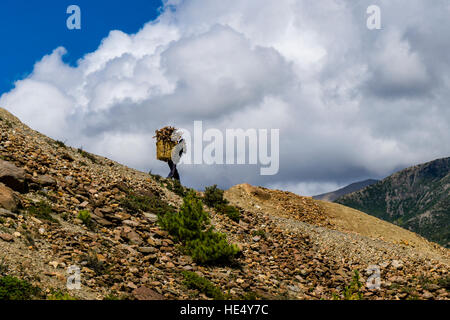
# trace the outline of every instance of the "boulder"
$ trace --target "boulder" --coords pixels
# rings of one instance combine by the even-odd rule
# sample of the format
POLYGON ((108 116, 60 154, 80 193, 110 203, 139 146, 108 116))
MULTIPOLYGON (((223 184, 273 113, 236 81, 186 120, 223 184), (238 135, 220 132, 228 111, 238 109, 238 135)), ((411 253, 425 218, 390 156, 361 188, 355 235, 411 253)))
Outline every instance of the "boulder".
POLYGON ((92 219, 97 223, 103 226, 112 226, 113 224, 113 223, 95 214, 91 214, 92 219))
POLYGON ((6 233, 0 233, 0 239, 6 241, 6 242, 10 242, 14 241, 14 236, 6 233))
POLYGON ((55 179, 48 175, 41 175, 34 178, 34 182, 37 183, 42 186, 55 186, 57 183, 55 179))
POLYGON ((157 222, 158 218, 158 216, 157 215, 152 213, 144 212, 143 214, 150 222, 155 223, 157 222))
POLYGON ((15 194, 13 190, 6 186, 2 183, 0 183, 0 207, 10 211, 15 211, 19 205, 20 201, 17 195, 15 194))
POLYGON ((28 186, 27 188, 26 175, 25 170, 21 168, 16 167, 15 165, 8 161, 0 160, 0 182, 12 189, 19 192, 23 193, 27 192, 28 186))
POLYGON ((124 226, 121 232, 121 237, 127 240, 131 243, 136 244, 142 244, 143 242, 142 238, 137 234, 134 230, 127 226, 124 226))
POLYGON ((136 288, 132 293, 134 297, 138 300, 163 300, 167 299, 164 296, 153 290, 144 286, 139 286, 141 287, 136 288))
POLYGON ((143 254, 149 254, 156 253, 158 250, 156 248, 152 247, 139 247, 138 250, 140 252, 143 254))

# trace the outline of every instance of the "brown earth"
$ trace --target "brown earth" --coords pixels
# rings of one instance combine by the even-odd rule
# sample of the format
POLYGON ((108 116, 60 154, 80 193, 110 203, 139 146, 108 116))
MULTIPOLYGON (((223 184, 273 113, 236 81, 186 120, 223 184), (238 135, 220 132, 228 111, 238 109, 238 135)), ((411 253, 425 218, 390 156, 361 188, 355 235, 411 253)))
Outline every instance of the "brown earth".
POLYGON ((128 168, 111 160, 66 146, 30 129, 5 110, 0 109, 0 158, 8 163, 9 170, 23 170, 23 175, 7 181, 20 202, 18 208, 0 209, 0 276, 6 274, 26 279, 49 295, 55 288, 81 299, 102 299, 109 295, 134 299, 208 299, 205 295, 184 285, 181 271, 190 270, 208 279, 230 298, 303 299, 321 299, 344 298, 345 287, 349 285, 355 270, 360 270, 361 293, 365 299, 449 299, 448 250, 427 241, 410 232, 343 206, 325 203, 286 192, 243 185, 236 186, 225 192, 226 198, 241 210, 241 220, 237 223, 205 206, 216 229, 226 234, 230 242, 236 243, 242 248, 242 254, 233 265, 213 266, 198 265, 186 256, 170 236, 156 224, 157 217, 151 212, 129 212, 120 201, 131 191, 158 198, 178 208, 183 200, 169 189, 170 181, 128 168), (379 290, 366 288, 365 282, 368 277, 367 266, 377 264, 381 271, 381 286, 379 290), (74 264, 81 269, 81 290, 67 290, 68 268, 74 264), (32 216, 29 209, 42 200, 51 207, 51 220, 32 216), (94 223, 94 228, 87 228, 77 217, 80 210, 90 210, 94 223))

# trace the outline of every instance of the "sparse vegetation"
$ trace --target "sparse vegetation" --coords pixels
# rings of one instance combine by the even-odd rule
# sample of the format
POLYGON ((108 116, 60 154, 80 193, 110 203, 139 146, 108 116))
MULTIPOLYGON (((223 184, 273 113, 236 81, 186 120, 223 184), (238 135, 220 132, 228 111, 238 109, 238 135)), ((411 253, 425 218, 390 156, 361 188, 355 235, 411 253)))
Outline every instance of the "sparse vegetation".
POLYGON ((32 286, 31 284, 24 280, 19 279, 15 277, 9 276, 0 277, 0 300, 30 300, 36 297, 38 293, 38 289, 32 286))
POLYGON ((42 189, 43 190, 38 190, 36 193, 46 198, 51 202, 56 202, 58 199, 54 192, 52 190, 48 190, 42 189))
POLYGON ((183 283, 189 288, 197 290, 202 293, 203 293, 207 296, 216 300, 224 300, 225 297, 221 290, 216 286, 209 280, 196 274, 195 272, 183 271, 182 273, 185 279, 183 283))
POLYGON ((72 156, 68 153, 63 153, 61 157, 63 157, 61 158, 70 162, 73 162, 74 160, 72 156))
POLYGON ((78 153, 82 155, 83 157, 88 159, 91 160, 92 163, 96 164, 97 162, 97 160, 95 156, 90 153, 89 153, 85 151, 84 151, 81 147, 77 149, 78 153))
POLYGON ((350 285, 345 287, 344 292, 344 300, 360 300, 363 298, 363 294, 360 291, 362 284, 360 281, 359 271, 358 270, 354 270, 354 274, 351 282, 350 285))
POLYGON ((4 120, 4 122, 8 128, 12 128, 13 126, 12 122, 11 122, 8 120, 4 120))
POLYGON ((41 201, 36 204, 32 206, 31 206, 27 209, 28 213, 36 217, 36 218, 45 220, 56 223, 60 222, 52 216, 51 213, 53 212, 52 208, 49 204, 44 201, 41 201))
POLYGON ((207 232, 201 233, 200 237, 186 242, 186 247, 187 251, 195 261, 201 264, 218 263, 226 263, 230 261, 230 259, 237 255, 240 251, 236 245, 230 244, 228 242, 225 234, 213 231, 211 228, 207 232))
POLYGON ((103 300, 120 300, 118 296, 110 293, 111 294, 109 294, 105 296, 104 296, 103 300))
POLYGON ((450 291, 450 276, 448 275, 443 277, 439 279, 438 280, 438 285, 444 288, 448 291, 450 291))
POLYGON ((150 169, 149 174, 155 181, 159 182, 164 179, 161 175, 155 174, 154 175, 150 169))
POLYGON ((65 142, 58 140, 56 140, 55 143, 58 147, 65 148, 67 148, 66 144, 65 143, 65 142))
POLYGON ((238 222, 240 219, 240 212, 236 207, 229 205, 229 203, 224 197, 224 191, 217 187, 217 185, 213 185, 205 188, 204 196, 202 200, 208 206, 215 209, 220 214, 226 215, 232 220, 238 222))
POLYGON ((243 300, 257 300, 258 298, 258 294, 253 291, 247 291, 249 292, 245 292, 245 293, 242 297, 243 300))
POLYGON ((47 296, 47 300, 78 300, 78 299, 72 296, 71 296, 67 293, 62 292, 61 290, 54 290, 52 293, 47 296))
POLYGON ((90 228, 92 228, 93 224, 90 211, 88 210, 82 210, 80 211, 79 212, 77 218, 81 220, 83 223, 85 225, 90 228))
POLYGON ((227 204, 225 205, 221 205, 215 208, 218 213, 228 216, 232 221, 239 222, 240 218, 240 213, 238 209, 235 207, 227 204))
POLYGON ((253 236, 258 236, 264 239, 266 238, 266 232, 264 230, 260 229, 256 230, 255 229, 252 233, 253 236))
POLYGON ((168 212, 172 212, 174 211, 173 207, 168 204, 156 196, 148 197, 150 196, 141 195, 130 192, 126 197, 121 200, 121 204, 129 213, 148 212, 153 213, 159 215, 163 215, 168 212))
POLYGON ((0 276, 2 276, 6 275, 9 269, 4 260, 4 259, 3 257, 0 261, 0 276))
POLYGON ((160 216, 158 220, 160 225, 170 233, 175 239, 183 244, 186 251, 197 262, 203 264, 222 263, 229 262, 233 257, 239 253, 239 249, 235 245, 231 245, 227 242, 225 234, 215 232, 211 226, 209 226, 210 220, 207 212, 204 211, 200 200, 196 198, 195 193, 189 192, 185 198, 182 206, 179 212, 173 212, 160 216))
POLYGON ((203 198, 203 202, 208 206, 212 208, 214 208, 221 205, 225 205, 229 203, 225 200, 223 196, 225 192, 221 189, 216 186, 218 185, 212 185, 214 186, 206 187, 205 189, 203 198))
POLYGON ((179 196, 182 197, 186 196, 187 193, 185 189, 178 180, 174 179, 170 179, 166 181, 168 182, 167 183, 166 187, 173 192, 179 196))

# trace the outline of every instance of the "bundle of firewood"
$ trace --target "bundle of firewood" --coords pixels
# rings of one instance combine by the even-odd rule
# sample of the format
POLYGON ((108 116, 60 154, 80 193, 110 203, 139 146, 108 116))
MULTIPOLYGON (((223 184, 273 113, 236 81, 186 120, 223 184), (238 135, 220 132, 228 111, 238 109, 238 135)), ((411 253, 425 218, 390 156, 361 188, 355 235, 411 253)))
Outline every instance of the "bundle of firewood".
POLYGON ((163 128, 155 131, 156 135, 156 136, 153 137, 157 139, 157 141, 166 141, 170 142, 171 140, 172 135, 177 129, 173 127, 169 126, 167 126, 163 128))
POLYGON ((157 159, 163 161, 167 161, 171 159, 171 153, 173 149, 177 143, 177 141, 172 141, 172 134, 178 130, 175 127, 167 126, 154 132, 157 134, 153 138, 157 139, 156 143, 157 151, 157 159))

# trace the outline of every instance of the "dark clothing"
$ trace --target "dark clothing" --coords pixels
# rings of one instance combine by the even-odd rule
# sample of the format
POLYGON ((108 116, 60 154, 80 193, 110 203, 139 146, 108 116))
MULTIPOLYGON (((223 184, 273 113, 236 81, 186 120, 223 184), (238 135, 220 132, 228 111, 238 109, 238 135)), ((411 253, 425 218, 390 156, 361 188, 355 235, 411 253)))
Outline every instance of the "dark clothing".
POLYGON ((172 160, 169 160, 168 163, 170 170, 171 170, 167 178, 173 178, 179 181, 180 181, 179 173, 178 172, 176 168, 176 164, 173 163, 172 160))
POLYGON ((176 164, 179 162, 181 157, 185 151, 185 146, 184 139, 181 139, 178 143, 174 150, 175 154, 172 155, 172 159, 168 160, 168 164, 170 169, 170 172, 167 178, 173 178, 179 181, 180 179, 179 174, 176 168, 176 164), (175 153, 178 151, 178 154, 175 153))

